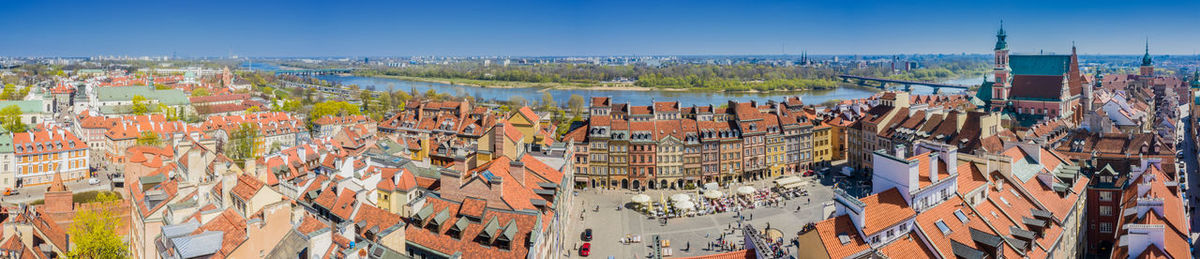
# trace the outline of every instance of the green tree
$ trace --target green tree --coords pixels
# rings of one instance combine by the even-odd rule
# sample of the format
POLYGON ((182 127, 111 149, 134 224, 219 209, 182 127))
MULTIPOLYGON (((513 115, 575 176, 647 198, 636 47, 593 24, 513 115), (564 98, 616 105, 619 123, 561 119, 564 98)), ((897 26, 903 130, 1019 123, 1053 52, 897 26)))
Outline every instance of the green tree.
POLYGON ((508 99, 509 104, 515 107, 523 106, 526 104, 526 100, 524 97, 517 95, 512 95, 514 96, 510 96, 509 101, 508 99))
POLYGON ((257 147, 255 142, 259 134, 259 130, 256 124, 249 123, 242 123, 239 127, 231 132, 230 133, 226 148, 230 158, 240 161, 245 161, 245 159, 254 159, 255 152, 257 147))
POLYGON ((569 99, 568 102, 568 106, 570 110, 574 113, 578 113, 582 111, 584 104, 585 101, 583 97, 577 94, 572 94, 569 99))
MULTIPOLYGON (((123 221, 119 220, 119 214, 106 208, 108 206, 96 206, 101 209, 79 210, 74 217, 68 233, 74 246, 68 251, 67 258, 125 258, 129 256, 128 246, 117 233, 123 221)), ((97 195, 95 202, 104 203, 113 203, 120 199, 116 193, 102 193, 97 195)))
POLYGON ((541 105, 546 108, 551 108, 555 106, 555 102, 551 93, 547 91, 546 91, 542 93, 541 101, 541 105))
POLYGON ((3 99, 9 100, 13 100, 13 98, 16 94, 17 93, 17 89, 15 85, 11 83, 6 83, 3 89, 1 93, 0 91, 0 95, 2 95, 3 99))
POLYGON ((21 121, 22 112, 19 106, 15 105, 10 105, 0 110, 0 123, 2 123, 4 129, 10 132, 25 132, 27 128, 25 124, 21 121))
POLYGON ((358 115, 362 113, 359 107, 344 101, 326 101, 313 105, 312 110, 310 113, 310 119, 315 120, 327 116, 331 116, 358 115))
POLYGON ((423 95, 423 97, 429 99, 436 100, 440 99, 440 97, 436 90, 432 89, 428 89, 423 95))
POLYGON ((158 134, 150 131, 143 131, 136 141, 137 145, 143 145, 158 146, 161 142, 158 134))
POLYGON ((149 112, 149 104, 145 97, 140 95, 135 95, 132 100, 131 112, 136 115, 143 115, 149 112))
POLYGON ((193 90, 191 94, 193 97, 208 96, 211 94, 208 89, 204 88, 197 88, 193 90))
POLYGON ((283 111, 293 112, 298 111, 302 106, 303 108, 303 104, 299 99, 293 98, 289 99, 288 99, 283 102, 283 108, 282 106, 283 111))

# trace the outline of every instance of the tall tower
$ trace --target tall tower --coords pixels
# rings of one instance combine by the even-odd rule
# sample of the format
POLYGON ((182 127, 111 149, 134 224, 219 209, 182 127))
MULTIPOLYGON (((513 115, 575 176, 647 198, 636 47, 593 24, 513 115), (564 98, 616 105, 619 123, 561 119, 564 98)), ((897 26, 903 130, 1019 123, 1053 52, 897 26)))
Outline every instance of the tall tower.
POLYGON ((992 100, 1006 101, 1008 98, 1009 91, 1011 86, 1010 77, 1011 68, 1009 66, 1009 52, 1006 41, 1007 36, 1003 26, 1003 21, 996 35, 997 41, 994 50, 995 54, 994 75, 993 94, 992 100))
POLYGON ((1154 69, 1151 58, 1149 52, 1148 39, 1146 43, 1145 53, 1142 59, 1140 70, 1140 76, 1147 77, 1152 77, 1154 73, 1154 69))

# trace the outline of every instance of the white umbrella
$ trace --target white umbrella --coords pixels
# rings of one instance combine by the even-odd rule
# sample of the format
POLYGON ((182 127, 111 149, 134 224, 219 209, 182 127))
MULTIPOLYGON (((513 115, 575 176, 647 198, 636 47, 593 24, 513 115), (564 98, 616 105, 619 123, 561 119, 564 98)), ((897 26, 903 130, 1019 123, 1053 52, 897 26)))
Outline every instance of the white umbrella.
POLYGON ((691 200, 691 197, 689 195, 682 193, 678 193, 680 194, 676 194, 669 197, 673 201, 687 201, 691 200))
POLYGON ((717 199, 721 198, 724 194, 721 191, 717 190, 709 190, 704 193, 704 197, 710 199, 717 199))
POLYGON ((689 210, 694 210, 695 208, 695 203, 694 203, 690 201, 683 200, 685 201, 680 201, 676 203, 675 204, 675 208, 686 211, 689 210))
POLYGON ((750 195, 754 193, 755 192, 755 188, 751 186, 742 186, 737 189, 737 192, 742 195, 750 195))
POLYGON ((649 202, 651 198, 648 195, 644 194, 637 194, 639 195, 635 195, 631 198, 632 202, 644 204, 649 202))

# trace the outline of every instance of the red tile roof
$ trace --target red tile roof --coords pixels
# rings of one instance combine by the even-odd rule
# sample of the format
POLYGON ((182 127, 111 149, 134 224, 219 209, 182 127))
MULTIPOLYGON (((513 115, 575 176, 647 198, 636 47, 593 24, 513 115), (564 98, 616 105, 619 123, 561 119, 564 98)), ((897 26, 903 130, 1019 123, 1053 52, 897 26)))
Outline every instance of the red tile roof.
POLYGON ((242 174, 238 176, 238 183, 233 187, 232 192, 234 195, 240 198, 245 201, 251 200, 254 195, 264 186, 264 183, 260 181, 254 177, 247 174, 242 174))
POLYGON ((843 215, 821 221, 816 224, 816 230, 825 249, 831 258, 846 258, 863 252, 871 248, 858 233, 852 221, 848 215, 843 215), (848 242, 843 244, 838 236, 846 236, 848 242))
POLYGON ((242 217, 231 208, 225 210, 217 217, 195 230, 192 234, 199 234, 208 231, 219 231, 223 232, 223 237, 221 247, 218 253, 221 257, 226 258, 239 246, 248 239, 246 228, 246 219, 242 217))
POLYGON ((358 229, 360 236, 367 231, 371 231, 376 233, 396 225, 401 224, 401 216, 368 204, 361 204, 356 214, 354 220, 357 224, 359 222, 358 229))
POLYGON ((867 235, 872 235, 876 233, 901 222, 914 216, 916 213, 907 203, 896 187, 888 190, 862 198, 860 201, 864 203, 864 225, 861 231, 867 235))
POLYGON ((434 217, 432 216, 419 222, 407 225, 405 231, 406 240, 421 247, 449 255, 461 252, 463 258, 525 258, 529 251, 525 244, 537 222, 538 216, 530 213, 501 210, 491 210, 481 221, 468 223, 465 229, 460 230, 461 238, 451 237, 448 232, 460 218, 458 214, 460 203, 429 195, 425 205, 431 208, 436 215, 444 211, 450 216, 432 232, 427 225, 434 217), (481 237, 492 245, 510 225, 514 228, 510 243, 509 249, 502 249, 494 245, 483 246, 475 241, 484 231, 485 226, 493 221, 498 226, 490 237, 485 235, 481 237))
POLYGON ((541 119, 540 118, 534 111, 527 106, 522 106, 518 111, 518 113, 525 117, 527 119, 532 122, 536 122, 541 119))
POLYGON ((311 215, 305 214, 300 224, 296 226, 296 230, 302 234, 309 235, 317 231, 322 229, 329 228, 329 225, 319 220, 311 215))

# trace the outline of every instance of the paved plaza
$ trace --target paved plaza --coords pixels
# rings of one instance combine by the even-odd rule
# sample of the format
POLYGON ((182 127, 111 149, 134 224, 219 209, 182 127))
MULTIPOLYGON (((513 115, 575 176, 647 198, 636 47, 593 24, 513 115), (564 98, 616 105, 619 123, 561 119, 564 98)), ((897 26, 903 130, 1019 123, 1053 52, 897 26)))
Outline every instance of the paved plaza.
MULTIPOLYGON (((669 220, 666 225, 626 206, 637 192, 630 191, 589 189, 580 191, 575 200, 576 210, 585 210, 581 221, 577 211, 568 230, 569 235, 568 244, 573 247, 583 244, 581 232, 590 227, 594 232, 590 257, 606 258, 610 256, 617 258, 644 258, 650 256, 653 236, 658 234, 662 239, 670 240, 673 257, 696 256, 728 252, 717 249, 709 249, 708 244, 716 241, 723 234, 740 248, 744 239, 739 231, 731 231, 738 228, 738 212, 728 212, 690 217, 674 218, 669 220), (628 234, 641 235, 642 243, 623 244, 619 241, 628 234), (593 211, 598 205, 600 211, 593 211), (617 206, 623 207, 619 212, 617 206)), ((802 177, 811 182, 804 187, 810 195, 783 201, 780 206, 764 206, 744 210, 740 213, 748 223, 758 228, 772 227, 784 232, 784 240, 790 242, 806 223, 820 221, 823 203, 833 201, 833 180, 810 177, 802 177)), ((732 184, 719 190, 732 195, 737 187, 748 185, 754 186, 760 190, 768 190, 773 184, 770 179, 756 182, 741 184, 732 184)), ((697 193, 697 190, 653 190, 644 192, 655 200, 679 193, 697 193)), ((571 250, 571 257, 578 257, 577 250, 571 250)), ((796 249, 789 245, 786 250, 793 253, 796 249)))

